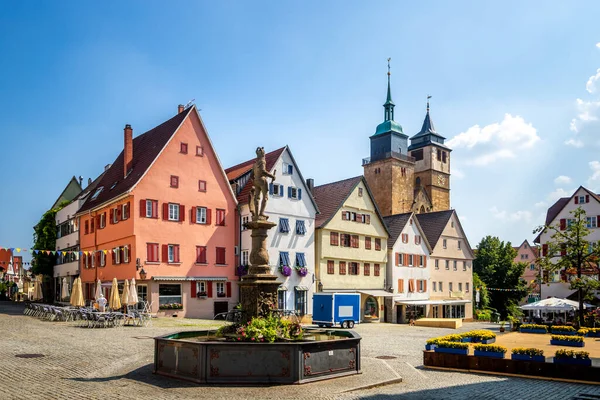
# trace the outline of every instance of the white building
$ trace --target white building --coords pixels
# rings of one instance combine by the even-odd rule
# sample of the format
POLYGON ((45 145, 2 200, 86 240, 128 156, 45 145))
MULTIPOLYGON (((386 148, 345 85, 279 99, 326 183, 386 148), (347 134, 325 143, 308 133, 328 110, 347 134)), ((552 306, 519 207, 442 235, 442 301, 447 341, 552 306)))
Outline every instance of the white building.
POLYGON ((429 257, 431 248, 413 212, 383 217, 384 221, 390 233, 388 244, 388 253, 386 273, 386 282, 389 290, 394 294, 393 298, 386 299, 387 317, 386 322, 397 323, 408 323, 410 319, 426 316, 430 287, 430 268, 429 257))
POLYGON ((79 275, 79 220, 75 215, 97 183, 102 175, 93 182, 88 181, 88 185, 83 191, 81 188, 81 182, 78 182, 74 176, 57 201, 54 206, 58 206, 61 202, 68 201, 70 202, 56 213, 55 218, 57 231, 56 248, 56 264, 53 269, 53 274, 55 281, 55 300, 58 302, 67 302, 70 300, 61 298, 64 283, 66 280, 67 288, 67 292, 70 293, 74 279, 79 275))
MULTIPOLYGON (((278 292, 278 309, 295 311, 300 315, 309 317, 312 313, 312 295, 314 291, 314 241, 315 219, 318 209, 311 194, 311 188, 304 179, 291 153, 287 146, 264 155, 268 169, 275 177, 275 181, 269 187, 269 199, 265 212, 271 222, 277 223, 277 226, 268 231, 267 243, 272 271, 277 275, 282 283, 278 292), (301 271, 306 268, 306 275, 302 276, 301 271), (286 270, 290 276, 285 275, 286 270)), ((244 228, 244 223, 251 220, 248 204, 249 195, 252 184, 252 168, 255 158, 226 170, 227 177, 234 187, 238 198, 241 218, 241 231, 239 245, 240 265, 248 266, 251 247, 251 231, 244 228)))
MULTIPOLYGON (((581 186, 570 197, 565 197, 558 200, 548 209, 545 224, 547 226, 554 226, 560 231, 566 229, 574 215, 570 213, 580 207, 586 212, 587 218, 587 226, 591 232, 585 240, 596 245, 600 240, 600 231, 599 227, 600 217, 600 196, 581 186)), ((543 272, 545 278, 548 282, 541 285, 540 290, 540 298, 543 299, 550 297, 567 298, 577 292, 569 288, 569 280, 577 275, 565 271, 556 271, 548 277, 548 272, 543 272)), ((547 255, 548 249, 548 242, 552 241, 551 236, 556 232, 547 229, 539 234, 533 242, 541 245, 542 256, 547 255)), ((598 268, 584 270, 585 275, 598 279, 598 268)))

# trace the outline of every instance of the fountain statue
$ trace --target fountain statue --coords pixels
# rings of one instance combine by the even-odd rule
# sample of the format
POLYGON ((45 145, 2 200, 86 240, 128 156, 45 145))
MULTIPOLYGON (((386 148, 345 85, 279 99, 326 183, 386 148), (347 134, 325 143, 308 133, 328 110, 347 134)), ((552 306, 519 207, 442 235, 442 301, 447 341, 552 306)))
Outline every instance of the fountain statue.
POLYGON ((253 185, 250 192, 249 207, 252 216, 251 221, 245 223, 245 227, 251 230, 252 243, 250 257, 249 256, 250 266, 247 275, 243 277, 239 284, 241 293, 241 304, 245 319, 249 320, 257 316, 267 316, 272 310, 277 308, 277 290, 280 285, 275 275, 271 271, 269 264, 269 257, 266 240, 268 235, 268 230, 278 225, 268 221, 268 217, 264 213, 268 199, 269 177, 273 183, 276 177, 268 171, 266 167, 265 152, 263 147, 257 147, 256 152, 257 157, 253 167, 253 185))

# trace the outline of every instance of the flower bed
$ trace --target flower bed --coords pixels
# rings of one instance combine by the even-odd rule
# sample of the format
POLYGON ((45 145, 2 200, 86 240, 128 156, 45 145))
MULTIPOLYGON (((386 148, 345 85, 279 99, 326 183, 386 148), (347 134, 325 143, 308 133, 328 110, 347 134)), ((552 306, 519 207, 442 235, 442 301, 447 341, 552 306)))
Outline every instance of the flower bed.
POLYGON ((568 335, 574 335, 577 333, 574 327, 570 326, 552 326, 551 329, 551 334, 568 335))
POLYGON ((530 361, 545 362, 544 350, 533 348, 513 348, 512 350, 511 359, 513 360, 530 361))
POLYGON ((580 328, 577 332, 577 334, 581 336, 594 337, 600 337, 600 328, 580 328))
POLYGON ((575 347, 584 347, 585 343, 582 336, 578 336, 556 335, 552 335, 551 339, 550 344, 555 345, 559 345, 575 347))
POLYGON ((480 356, 498 358, 504 358, 505 353, 507 352, 507 348, 502 346, 497 345, 485 344, 475 344, 474 347, 474 356, 480 356))
POLYGON ((522 333, 532 333, 541 334, 545 334, 549 331, 545 325, 531 324, 522 324, 518 330, 522 333))
POLYGON ((472 343, 476 343, 489 344, 494 343, 496 338, 496 334, 490 331, 486 330, 476 330, 474 331, 470 331, 463 334, 462 333, 463 337, 470 337, 472 343))
POLYGON ((436 352, 448 353, 453 354, 457 354, 468 355, 469 349, 469 345, 465 343, 456 342, 442 341, 438 341, 437 346, 434 350, 436 352))
POLYGON ((591 366, 591 360, 589 357, 589 353, 584 351, 579 351, 567 350, 561 349, 556 351, 554 358, 554 363, 561 364, 582 365, 587 366, 591 366))
POLYGON ((495 342, 496 338, 496 334, 490 331, 486 330, 473 330, 475 331, 470 331, 459 334, 451 334, 435 338, 428 339, 426 343, 426 350, 433 350, 440 341, 448 342, 475 343, 490 344, 495 342))

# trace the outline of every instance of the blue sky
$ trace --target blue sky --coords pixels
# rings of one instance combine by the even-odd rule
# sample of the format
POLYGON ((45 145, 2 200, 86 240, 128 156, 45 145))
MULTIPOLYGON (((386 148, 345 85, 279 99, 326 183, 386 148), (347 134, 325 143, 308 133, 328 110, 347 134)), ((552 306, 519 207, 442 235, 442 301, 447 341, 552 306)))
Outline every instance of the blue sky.
POLYGON ((599 124, 600 106, 600 32, 597 26, 600 4, 595 1, 566 2, 532 1, 479 2, 475 1, 381 2, 344 1, 266 2, 185 2, 132 1, 128 2, 25 1, 0 3, 0 133, 1 143, 0 247, 29 247, 32 243, 32 227, 55 200, 72 176, 94 177, 122 151, 122 127, 128 123, 138 135, 175 114, 177 105, 194 98, 225 168, 252 157, 257 144, 272 149, 289 144, 304 175, 321 184, 361 174, 361 159, 369 155, 369 137, 382 120, 386 83, 386 58, 392 57, 392 91, 398 121, 410 136, 419 131, 424 115, 426 94, 432 94, 432 116, 438 131, 448 138, 452 151, 451 206, 457 210, 473 247, 487 233, 520 244, 543 219, 546 209, 561 193, 570 194, 580 184, 600 192, 599 124))

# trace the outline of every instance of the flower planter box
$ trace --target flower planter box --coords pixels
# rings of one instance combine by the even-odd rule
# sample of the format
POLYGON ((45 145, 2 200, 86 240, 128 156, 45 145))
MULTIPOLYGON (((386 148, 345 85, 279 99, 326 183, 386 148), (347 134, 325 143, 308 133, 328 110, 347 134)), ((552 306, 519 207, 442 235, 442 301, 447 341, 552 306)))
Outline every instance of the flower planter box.
POLYGON ((568 346, 573 347, 584 347, 585 343, 583 342, 577 342, 558 340, 551 340, 550 343, 552 345, 568 346))
POLYGON ((600 332, 589 332, 584 336, 589 337, 600 337, 600 332))
POLYGON ((587 359, 567 358, 560 358, 554 357, 554 363, 557 364, 578 365, 586 366, 590 367, 591 365, 591 359, 587 359))
POLYGON ((492 338, 490 339, 485 339, 481 340, 477 339, 472 339, 471 342, 473 343, 490 344, 495 343, 496 339, 497 338, 492 338))
POLYGON ((435 344, 427 344, 426 343, 425 348, 427 351, 431 351, 435 349, 438 346, 435 344))
POLYGON ((513 360, 526 361, 545 362, 545 356, 541 355, 542 356, 533 356, 522 354, 511 354, 511 359, 513 360))
POLYGON ((474 356, 478 356, 496 358, 504 358, 504 353, 500 352, 492 352, 475 350, 474 352, 474 356))
POLYGON ((434 351, 440 353, 458 354, 461 355, 468 355, 468 349, 461 349, 449 348, 445 348, 435 347, 434 351))
POLYGON ((520 328, 520 332, 523 333, 528 333, 541 334, 545 334, 548 332, 542 329, 526 329, 520 328))
POLYGON ((207 299, 207 296, 197 296, 198 299, 207 299))
POLYGON ((577 332, 575 331, 567 331, 569 332, 562 331, 558 331, 552 330, 551 333, 557 335, 573 336, 577 334, 577 332))
POLYGON ((461 342, 466 343, 470 343, 472 340, 472 338, 468 337, 463 337, 465 338, 461 338, 461 342))

